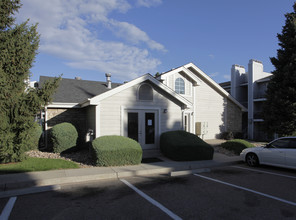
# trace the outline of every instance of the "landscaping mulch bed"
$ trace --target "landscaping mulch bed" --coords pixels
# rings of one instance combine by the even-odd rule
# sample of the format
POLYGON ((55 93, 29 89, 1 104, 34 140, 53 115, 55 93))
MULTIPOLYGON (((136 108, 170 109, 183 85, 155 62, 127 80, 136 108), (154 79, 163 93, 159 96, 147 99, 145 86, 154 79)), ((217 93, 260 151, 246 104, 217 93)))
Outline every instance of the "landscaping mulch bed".
POLYGON ((224 154, 224 155, 232 157, 230 156, 238 156, 234 154, 235 153, 219 146, 214 146, 214 151, 218 153, 224 154))
POLYGON ((94 167, 93 162, 89 155, 89 152, 86 148, 85 150, 75 151, 77 152, 65 153, 61 153, 63 154, 56 153, 46 152, 35 150, 26 152, 27 155, 31 157, 43 158, 54 159, 62 159, 75 162, 79 164, 82 168, 94 167))

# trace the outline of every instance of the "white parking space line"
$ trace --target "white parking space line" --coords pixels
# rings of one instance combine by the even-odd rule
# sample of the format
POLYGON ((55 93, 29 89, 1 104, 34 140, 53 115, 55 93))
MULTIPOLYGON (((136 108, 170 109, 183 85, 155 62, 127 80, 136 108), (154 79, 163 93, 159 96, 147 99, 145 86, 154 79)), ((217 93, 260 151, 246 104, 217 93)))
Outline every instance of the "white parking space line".
POLYGON ((259 172, 268 174, 273 175, 284 177, 289 178, 296 179, 296 176, 285 175, 283 174, 276 173, 265 171, 259 170, 257 169, 247 168, 236 166, 231 166, 235 168, 247 170, 255 172, 259 172))
POLYGON ((206 179, 212 181, 220 183, 226 185, 243 190, 257 194, 265 197, 269 198, 285 203, 295 206, 296 206, 296 203, 283 199, 270 195, 253 190, 243 187, 229 183, 215 179, 204 176, 197 174, 192 174, 198 177, 206 179))
POLYGON ((6 205, 3 210, 0 217, 0 220, 8 220, 11 212, 15 203, 15 202, 17 198, 18 197, 11 197, 6 205))
POLYGON ((141 191, 133 185, 127 181, 123 179, 120 179, 120 181, 121 181, 136 192, 141 196, 154 205, 160 209, 173 219, 176 220, 180 220, 183 218, 181 218, 168 209, 158 202, 146 194, 141 191))

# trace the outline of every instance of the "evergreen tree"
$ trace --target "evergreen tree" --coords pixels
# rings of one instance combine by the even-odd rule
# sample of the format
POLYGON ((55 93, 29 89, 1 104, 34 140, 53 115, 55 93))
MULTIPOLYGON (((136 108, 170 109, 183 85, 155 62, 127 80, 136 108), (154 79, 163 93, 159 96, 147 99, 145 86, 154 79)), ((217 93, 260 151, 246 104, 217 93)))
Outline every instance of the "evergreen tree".
POLYGON ((1 0, 0 3, 0 163, 21 161, 24 157, 24 151, 26 148, 30 128, 34 125, 34 117, 39 110, 51 100, 51 96, 54 92, 58 85, 59 78, 45 83, 42 89, 28 89, 27 82, 30 76, 30 70, 36 55, 39 44, 39 36, 37 32, 37 25, 28 26, 28 21, 21 24, 15 24, 14 14, 17 12, 21 5, 19 0, 1 0))
POLYGON ((266 130, 271 133, 276 133, 282 136, 293 135, 296 130, 296 3, 293 4, 294 12, 285 14, 286 20, 284 27, 283 25, 282 34, 277 35, 279 42, 280 49, 277 50, 277 57, 270 58, 272 63, 276 70, 272 72, 273 76, 268 85, 266 95, 267 100, 264 106, 264 122, 266 130))

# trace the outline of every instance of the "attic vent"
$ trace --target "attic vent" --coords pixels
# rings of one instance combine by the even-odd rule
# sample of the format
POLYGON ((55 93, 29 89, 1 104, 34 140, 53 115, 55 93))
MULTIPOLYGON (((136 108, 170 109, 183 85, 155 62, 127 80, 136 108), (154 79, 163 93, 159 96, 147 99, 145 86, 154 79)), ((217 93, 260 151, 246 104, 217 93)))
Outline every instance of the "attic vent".
POLYGON ((75 80, 81 80, 81 77, 75 77, 75 80))

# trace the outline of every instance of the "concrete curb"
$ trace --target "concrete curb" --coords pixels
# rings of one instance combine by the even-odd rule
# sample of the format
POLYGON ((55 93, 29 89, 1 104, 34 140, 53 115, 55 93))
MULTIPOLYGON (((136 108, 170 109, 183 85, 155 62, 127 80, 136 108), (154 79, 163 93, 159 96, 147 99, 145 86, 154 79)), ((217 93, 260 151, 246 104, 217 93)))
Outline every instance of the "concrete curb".
POLYGON ((18 195, 42 192, 42 190, 48 191, 51 190, 57 190, 59 186, 64 184, 79 183, 91 181, 116 179, 129 177, 162 174, 172 176, 188 175, 199 172, 204 172, 210 170, 210 168, 234 165, 239 163, 241 161, 235 161, 226 162, 206 161, 199 161, 198 163, 190 162, 179 163, 171 162, 147 164, 143 164, 136 166, 117 167, 105 168, 87 168, 64 170, 50 171, 14 174, 0 176, 1 185, 0 183, 0 198, 8 197, 18 195))
POLYGON ((44 192, 58 190, 62 188, 58 185, 52 185, 50 186, 45 186, 33 187, 20 189, 14 190, 5 191, 0 193, 0 200, 1 198, 14 197, 12 196, 26 195, 31 194, 44 192))

